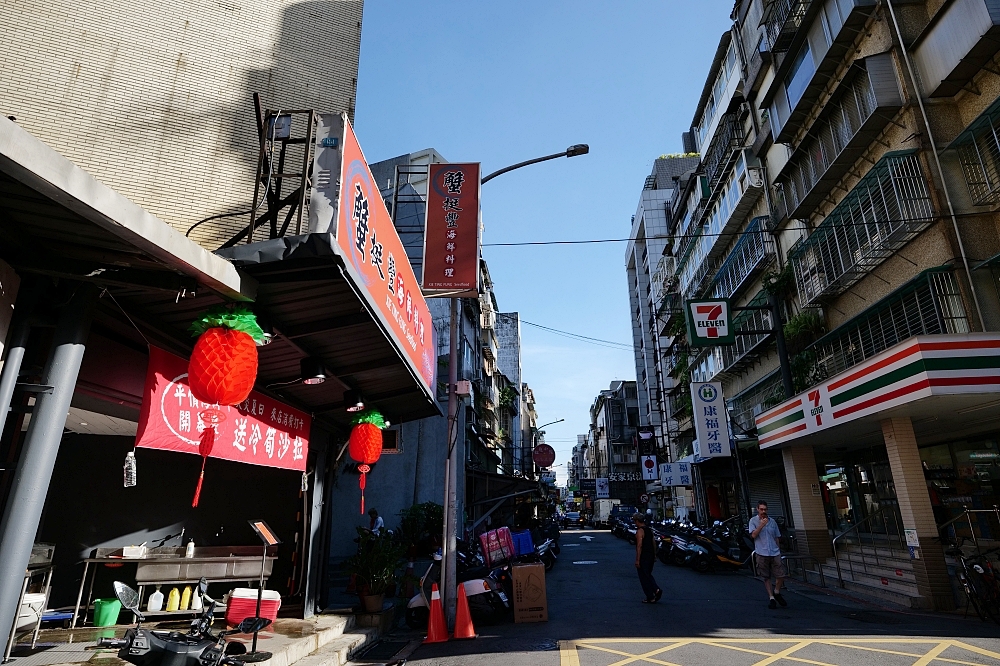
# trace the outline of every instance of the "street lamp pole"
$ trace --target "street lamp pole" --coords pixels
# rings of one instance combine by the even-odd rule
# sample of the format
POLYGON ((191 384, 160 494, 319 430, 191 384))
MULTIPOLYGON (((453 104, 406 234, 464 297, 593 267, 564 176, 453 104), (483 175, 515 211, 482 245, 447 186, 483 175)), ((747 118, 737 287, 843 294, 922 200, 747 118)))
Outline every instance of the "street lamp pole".
MULTIPOLYGON (((458 417, 457 374, 459 319, 461 315, 461 304, 459 298, 451 298, 450 315, 448 414, 448 457, 446 461, 444 521, 445 532, 442 574, 443 587, 442 592, 449 626, 454 626, 457 598, 456 552, 458 525, 457 499, 459 474, 464 474, 464 447, 458 446, 458 417)), ((496 171, 481 179, 481 185, 498 176, 522 167, 564 156, 571 157, 587 154, 590 150, 588 144, 575 144, 563 152, 521 162, 496 171)))

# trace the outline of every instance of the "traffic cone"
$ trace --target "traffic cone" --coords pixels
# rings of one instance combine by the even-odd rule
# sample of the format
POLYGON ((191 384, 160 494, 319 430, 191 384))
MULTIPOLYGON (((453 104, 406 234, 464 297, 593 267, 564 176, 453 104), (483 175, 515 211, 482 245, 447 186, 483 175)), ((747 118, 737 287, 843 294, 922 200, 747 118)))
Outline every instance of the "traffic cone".
POLYGON ((432 588, 429 617, 428 622, 428 632, 423 644, 446 642, 449 640, 443 609, 437 584, 432 584, 432 588))
POLYGON ((471 617, 464 584, 460 583, 458 586, 458 592, 455 625, 453 637, 456 639, 473 639, 479 637, 475 632, 471 617))

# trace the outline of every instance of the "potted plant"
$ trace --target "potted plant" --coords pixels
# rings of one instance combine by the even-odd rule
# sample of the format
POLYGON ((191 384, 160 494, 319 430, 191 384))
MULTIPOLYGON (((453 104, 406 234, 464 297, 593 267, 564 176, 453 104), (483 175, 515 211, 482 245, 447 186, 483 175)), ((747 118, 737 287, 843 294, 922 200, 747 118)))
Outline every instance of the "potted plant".
POLYGON ((364 610, 368 612, 376 612, 381 611, 386 591, 389 587, 395 585, 397 571, 404 553, 404 548, 387 529, 377 535, 364 528, 358 527, 359 545, 358 552, 344 563, 346 572, 356 576, 358 593, 364 610))

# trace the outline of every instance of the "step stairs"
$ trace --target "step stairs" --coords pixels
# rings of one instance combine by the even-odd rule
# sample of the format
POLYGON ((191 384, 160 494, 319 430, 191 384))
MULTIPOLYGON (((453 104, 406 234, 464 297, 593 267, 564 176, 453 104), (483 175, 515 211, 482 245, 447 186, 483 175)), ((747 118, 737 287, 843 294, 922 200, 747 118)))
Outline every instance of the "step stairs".
MULTIPOLYGON (((912 609, 932 609, 931 600, 919 593, 912 565, 908 551, 886 545, 879 545, 876 554, 871 545, 865 545, 863 549, 856 544, 838 544, 837 559, 829 558, 821 566, 827 587, 840 587, 840 578, 838 574, 838 558, 844 590, 877 603, 889 603, 912 609)), ((806 576, 809 582, 818 584, 820 580, 818 572, 806 570, 806 576)))
POLYGON ((304 635, 274 651, 271 659, 259 664, 262 666, 346 666, 352 657, 379 640, 381 629, 376 626, 367 627, 358 626, 357 617, 351 614, 318 616, 314 629, 303 629, 304 635))

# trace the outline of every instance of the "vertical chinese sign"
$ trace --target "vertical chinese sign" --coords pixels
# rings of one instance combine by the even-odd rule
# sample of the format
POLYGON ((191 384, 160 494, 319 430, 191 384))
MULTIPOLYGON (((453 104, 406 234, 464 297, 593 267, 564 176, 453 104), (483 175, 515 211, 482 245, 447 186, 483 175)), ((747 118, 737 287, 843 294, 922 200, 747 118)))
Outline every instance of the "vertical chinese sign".
POLYGON ((442 292, 441 296, 474 297, 479 294, 480 167, 479 163, 445 163, 429 165, 424 243, 422 285, 425 292, 442 292))
POLYGON ((389 333, 423 383, 428 395, 433 395, 432 390, 436 383, 437 352, 432 320, 429 309, 390 216, 351 127, 345 120, 341 190, 337 229, 337 243, 345 258, 346 269, 355 285, 362 291, 366 301, 381 314, 389 333))
POLYGON ((212 406, 226 415, 223 421, 215 425, 215 445, 209 457, 245 463, 305 472, 311 422, 309 415, 255 391, 244 402, 234 406, 214 406, 201 402, 193 396, 187 381, 187 360, 151 346, 136 443, 137 447, 198 454, 201 435, 207 426, 199 413, 212 406))
POLYGON ((697 438, 695 456, 701 458, 726 457, 731 456, 728 414, 723 396, 721 383, 691 383, 693 414, 697 438))

